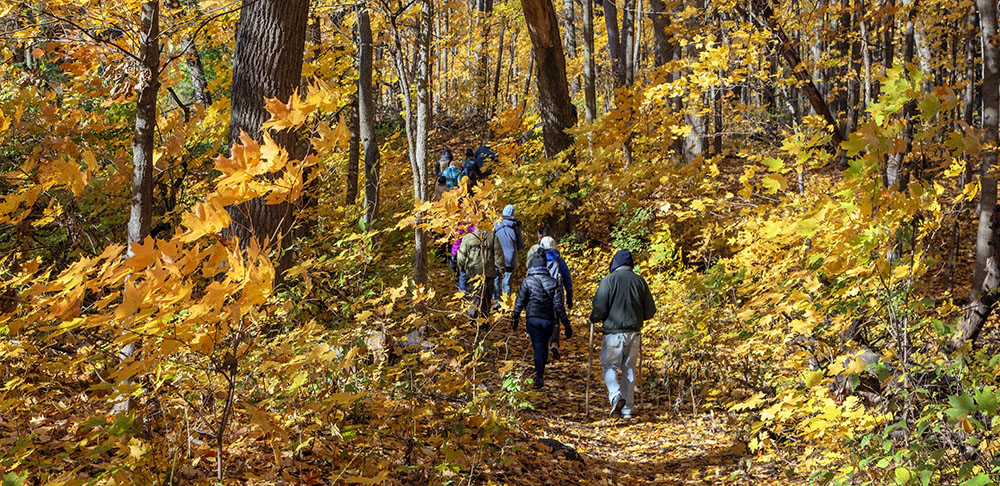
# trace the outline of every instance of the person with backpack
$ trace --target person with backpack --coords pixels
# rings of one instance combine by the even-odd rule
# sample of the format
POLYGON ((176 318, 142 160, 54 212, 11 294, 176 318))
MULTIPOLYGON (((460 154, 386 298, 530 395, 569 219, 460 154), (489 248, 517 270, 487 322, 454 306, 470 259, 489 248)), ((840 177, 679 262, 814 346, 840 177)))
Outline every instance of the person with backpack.
POLYGON ((466 157, 461 165, 462 177, 468 177, 470 189, 474 186, 477 185, 480 179, 479 166, 476 161, 474 153, 471 149, 466 149, 466 157))
POLYGON ((461 163, 457 161, 452 161, 450 165, 443 170, 442 176, 445 180, 446 185, 448 190, 452 190, 459 186, 462 176, 461 163))
POLYGON ((443 150, 442 155, 435 166, 435 176, 441 176, 448 167, 450 166, 454 159, 452 151, 447 146, 443 150))
POLYGON ((458 255, 464 235, 471 233, 475 231, 475 226, 463 224, 455 231, 456 238, 451 245, 451 257, 449 261, 449 267, 456 275, 458 289, 464 292, 467 290, 466 279, 466 273, 458 266, 458 255))
POLYGON ((536 234, 538 241, 538 243, 533 244, 528 251, 527 256, 526 264, 526 268, 530 268, 532 259, 535 253, 542 247, 540 242, 544 237, 551 236, 551 231, 548 226, 544 224, 540 224, 536 230, 536 234))
POLYGON ((564 325, 566 339, 571 339, 573 332, 565 309, 562 289, 549 273, 543 253, 537 253, 532 259, 529 271, 519 290, 512 316, 511 326, 514 331, 518 326, 522 310, 526 313, 525 326, 532 343, 535 373, 534 386, 537 390, 544 386, 544 369, 548 359, 548 343, 552 334, 558 334, 557 319, 564 325))
POLYGON ((634 391, 636 376, 636 367, 641 341, 641 330, 643 322, 652 318, 656 310, 654 300, 646 281, 633 271, 634 261, 630 251, 623 249, 614 254, 610 267, 610 273, 602 279, 592 302, 593 309, 589 319, 592 324, 602 323, 601 364, 611 406, 611 417, 620 412, 625 419, 631 418, 634 408, 634 391), (619 369, 622 373, 622 383, 618 379, 619 369))
POLYGON ((485 141, 483 145, 474 152, 474 157, 477 164, 480 176, 484 178, 491 175, 494 167, 498 165, 499 161, 499 157, 485 141))
MULTIPOLYGON (((571 274, 565 261, 559 253, 555 239, 550 236, 547 236, 542 238, 539 244, 540 248, 538 251, 543 253, 546 259, 546 266, 550 274, 564 291, 565 297, 566 307, 572 311, 574 298, 571 274)), ((555 359, 559 359, 560 355, 558 347, 559 340, 558 333, 554 333, 549 344, 550 348, 550 355, 555 359)))
POLYGON ((477 227, 474 231, 462 237, 462 241, 458 251, 458 268, 466 274, 466 291, 472 295, 473 304, 468 313, 471 319, 488 316, 490 311, 494 292, 493 287, 495 278, 502 273, 505 267, 504 254, 496 237, 492 232, 477 227))
POLYGON ((494 283, 494 306, 498 306, 502 295, 511 293, 510 280, 516 265, 517 254, 524 248, 524 242, 521 230, 521 222, 514 217, 515 209, 514 205, 506 205, 502 212, 502 219, 495 226, 494 232, 503 251, 505 264, 504 274, 502 279, 498 276, 494 283))

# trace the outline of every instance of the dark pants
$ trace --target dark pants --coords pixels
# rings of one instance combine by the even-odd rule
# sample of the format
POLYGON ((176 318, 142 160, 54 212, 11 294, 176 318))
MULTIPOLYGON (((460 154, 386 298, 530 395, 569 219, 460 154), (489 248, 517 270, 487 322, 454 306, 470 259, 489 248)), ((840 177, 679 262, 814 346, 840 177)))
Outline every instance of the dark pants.
POLYGON ((526 324, 526 328, 531 338, 534 356, 535 378, 536 385, 543 383, 544 369, 548 359, 549 351, 548 344, 555 327, 553 322, 540 319, 527 319, 526 324))
POLYGON ((466 291, 472 298, 472 306, 469 311, 469 317, 474 319, 478 317, 487 317, 491 310, 494 291, 494 279, 478 277, 474 279, 466 275, 465 283, 466 291))

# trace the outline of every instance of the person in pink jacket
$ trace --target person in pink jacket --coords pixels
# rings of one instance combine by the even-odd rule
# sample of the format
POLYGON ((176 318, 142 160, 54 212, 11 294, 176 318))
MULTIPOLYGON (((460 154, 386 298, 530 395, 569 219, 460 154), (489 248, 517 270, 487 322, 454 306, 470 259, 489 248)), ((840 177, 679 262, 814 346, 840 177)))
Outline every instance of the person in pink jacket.
POLYGON ((456 232, 458 236, 452 244, 451 253, 450 266, 458 275, 458 288, 464 292, 467 290, 465 273, 458 268, 457 261, 458 252, 461 245, 463 236, 467 234, 473 233, 476 229, 475 225, 461 226, 456 232))

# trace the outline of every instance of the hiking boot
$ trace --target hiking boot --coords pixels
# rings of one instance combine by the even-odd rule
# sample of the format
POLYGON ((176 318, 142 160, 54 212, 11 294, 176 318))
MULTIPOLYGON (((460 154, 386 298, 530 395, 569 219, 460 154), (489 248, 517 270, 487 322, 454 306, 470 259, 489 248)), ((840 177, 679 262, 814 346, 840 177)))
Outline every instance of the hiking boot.
POLYGON ((614 417, 616 414, 620 414, 622 410, 625 405, 625 400, 619 396, 619 397, 615 402, 609 414, 610 417, 614 417))
POLYGON ((553 345, 550 349, 550 354, 549 356, 551 360, 557 360, 560 358, 560 354, 558 348, 554 346, 553 345))
POLYGON ((632 414, 630 413, 624 413, 623 412, 622 417, 624 420, 628 420, 632 419, 632 414))
POLYGON ((536 390, 541 390, 544 386, 544 380, 535 380, 533 383, 533 388, 536 390))

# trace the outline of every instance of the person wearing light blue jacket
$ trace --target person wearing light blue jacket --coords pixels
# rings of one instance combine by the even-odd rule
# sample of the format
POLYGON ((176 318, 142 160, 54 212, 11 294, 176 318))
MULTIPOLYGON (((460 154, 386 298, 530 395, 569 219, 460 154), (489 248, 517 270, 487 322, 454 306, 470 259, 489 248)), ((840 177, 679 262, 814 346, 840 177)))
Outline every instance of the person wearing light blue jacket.
POLYGON ((503 209, 501 221, 495 224, 494 232, 504 253, 505 271, 502 279, 498 276, 495 281, 494 290, 494 305, 498 306, 503 294, 511 294, 510 280, 516 265, 518 254, 525 246, 521 230, 521 223, 515 217, 515 206, 508 205, 503 209))
MULTIPOLYGON (((544 252, 546 259, 546 265, 550 274, 559 284, 564 289, 565 297, 565 305, 568 310, 573 309, 573 287, 570 271, 565 261, 559 253, 555 239, 550 236, 547 236, 542 238, 539 244, 540 248, 539 252, 544 252)), ((559 359, 558 343, 559 341, 558 333, 553 333, 550 343, 550 356, 554 359, 559 359)))

